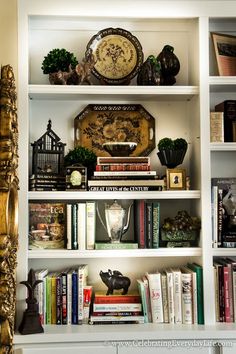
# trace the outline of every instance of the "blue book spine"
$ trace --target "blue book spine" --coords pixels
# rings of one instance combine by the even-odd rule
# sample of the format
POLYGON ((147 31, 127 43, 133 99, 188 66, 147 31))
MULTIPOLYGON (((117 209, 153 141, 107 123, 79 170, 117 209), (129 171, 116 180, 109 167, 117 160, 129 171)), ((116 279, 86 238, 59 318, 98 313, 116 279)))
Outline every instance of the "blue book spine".
POLYGON ((78 275, 77 271, 74 271, 72 274, 72 324, 78 324, 78 275))

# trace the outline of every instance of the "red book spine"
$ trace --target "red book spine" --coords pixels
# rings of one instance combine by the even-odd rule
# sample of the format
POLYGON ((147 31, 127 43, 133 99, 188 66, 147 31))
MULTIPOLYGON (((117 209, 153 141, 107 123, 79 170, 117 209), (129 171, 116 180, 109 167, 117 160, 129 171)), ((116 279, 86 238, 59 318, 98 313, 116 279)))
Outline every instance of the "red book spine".
POLYGON ((139 234, 140 232, 139 242, 139 246, 140 248, 144 248, 146 247, 145 236, 146 232, 145 231, 145 202, 146 201, 142 200, 140 202, 139 214, 140 224, 140 229, 139 234))
POLYGON ((96 165, 96 171, 150 171, 150 165, 148 164, 109 164, 105 164, 103 165, 96 165))
POLYGON ((113 303, 140 303, 141 301, 140 297, 139 295, 129 296, 128 297, 122 296, 111 296, 113 297, 105 296, 96 296, 95 294, 94 303, 100 304, 113 303))
POLYGON ((224 266, 223 269, 224 279, 223 277, 224 285, 224 296, 225 314, 225 322, 231 322, 230 309, 229 289, 229 270, 227 266, 224 266))

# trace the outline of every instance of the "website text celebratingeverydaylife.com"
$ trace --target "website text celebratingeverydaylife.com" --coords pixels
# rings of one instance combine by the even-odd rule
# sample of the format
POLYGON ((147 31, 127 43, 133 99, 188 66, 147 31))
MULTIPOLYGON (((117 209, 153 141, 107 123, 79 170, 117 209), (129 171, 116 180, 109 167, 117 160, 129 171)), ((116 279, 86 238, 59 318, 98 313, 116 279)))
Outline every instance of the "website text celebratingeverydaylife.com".
POLYGON ((178 347, 187 348, 194 348, 215 347, 215 346, 222 347, 231 347, 233 346, 233 342, 229 341, 220 341, 207 339, 201 340, 177 340, 173 339, 173 340, 142 340, 120 341, 105 341, 104 344, 105 346, 130 347, 163 347, 171 349, 174 349, 178 347))

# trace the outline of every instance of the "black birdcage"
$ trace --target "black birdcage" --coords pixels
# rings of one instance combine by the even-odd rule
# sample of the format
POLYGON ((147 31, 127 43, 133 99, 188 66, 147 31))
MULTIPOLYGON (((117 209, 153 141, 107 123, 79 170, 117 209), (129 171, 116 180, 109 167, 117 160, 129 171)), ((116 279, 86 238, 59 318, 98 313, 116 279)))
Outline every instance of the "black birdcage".
POLYGON ((51 128, 51 120, 48 120, 47 130, 38 140, 31 144, 33 148, 32 163, 32 175, 30 179, 30 190, 61 190, 65 189, 64 162, 64 156, 65 144, 60 141, 60 139, 51 128))

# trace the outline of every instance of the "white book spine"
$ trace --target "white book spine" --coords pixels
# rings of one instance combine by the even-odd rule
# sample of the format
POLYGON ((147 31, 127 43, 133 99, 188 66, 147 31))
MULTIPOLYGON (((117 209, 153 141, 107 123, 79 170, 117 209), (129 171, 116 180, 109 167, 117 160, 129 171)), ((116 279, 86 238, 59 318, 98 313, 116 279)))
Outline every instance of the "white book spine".
POLYGON ((161 274, 161 281, 162 289, 163 305, 163 309, 164 323, 169 323, 169 319, 168 302, 167 285, 167 275, 165 274, 161 274))
POLYGON ((173 324, 175 322, 174 309, 174 292, 173 279, 173 275, 171 272, 167 272, 167 285, 168 303, 169 321, 169 323, 173 324))
POLYGON ((78 242, 79 250, 85 250, 86 236, 86 204, 84 203, 78 203, 78 242))
POLYGON ((94 249, 95 247, 95 236, 96 216, 96 205, 95 201, 89 201, 91 202, 86 202, 86 247, 89 251, 89 249, 94 249))
POLYGON ((195 272, 192 272, 192 291, 193 307, 193 324, 198 324, 198 312, 197 295, 197 277, 195 272))
POLYGON ((161 274, 159 273, 150 274, 148 273, 147 275, 149 283, 150 297, 151 302, 152 320, 153 323, 163 323, 164 319, 163 314, 163 303, 162 299, 161 280, 161 274))
POLYGON ((192 296, 192 277, 190 273, 182 273, 181 279, 182 283, 182 320, 183 324, 192 324, 193 322, 192 309, 193 305, 192 296))
POLYGON ((182 323, 182 299, 181 292, 182 286, 181 277, 181 273, 179 270, 175 271, 174 269, 173 273, 173 277, 174 293, 174 307, 175 319, 175 323, 178 324, 182 323))
POLYGON ((71 324, 72 320, 72 273, 69 271, 67 274, 67 312, 68 324, 71 324))
POLYGON ((128 311, 142 311, 142 304, 140 303, 125 303, 107 304, 98 304, 94 303, 93 306, 93 311, 96 312, 101 312, 105 311, 109 312, 128 311))

